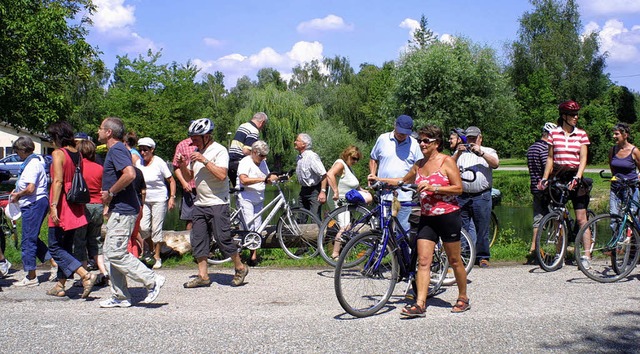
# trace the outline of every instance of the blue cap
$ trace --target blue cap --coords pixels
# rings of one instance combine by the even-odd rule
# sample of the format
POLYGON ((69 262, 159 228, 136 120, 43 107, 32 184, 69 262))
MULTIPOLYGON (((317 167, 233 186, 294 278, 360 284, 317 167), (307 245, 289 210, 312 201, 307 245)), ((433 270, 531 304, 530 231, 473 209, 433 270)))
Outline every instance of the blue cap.
POLYGON ((83 140, 90 140, 90 139, 87 133, 81 132, 79 132, 74 135, 74 139, 83 140))
POLYGON ((396 120, 395 125, 395 129, 398 133, 406 135, 410 135, 412 133, 413 125, 413 120, 410 116, 406 115, 400 115, 396 120))

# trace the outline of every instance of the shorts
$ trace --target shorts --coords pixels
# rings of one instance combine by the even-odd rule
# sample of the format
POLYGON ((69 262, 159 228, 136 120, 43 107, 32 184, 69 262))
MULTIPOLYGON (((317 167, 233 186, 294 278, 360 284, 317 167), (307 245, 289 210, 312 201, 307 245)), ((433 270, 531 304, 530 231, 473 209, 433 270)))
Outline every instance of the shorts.
POLYGON ((192 253, 194 258, 208 257, 210 251, 211 235, 215 238, 218 247, 226 258, 238 252, 237 246, 232 239, 230 227, 230 213, 228 204, 221 205, 207 206, 194 206, 193 217, 193 224, 190 235, 190 241, 192 248, 192 253))
POLYGON ((546 193, 534 193, 533 196, 533 227, 536 228, 538 227, 543 216, 549 212, 549 199, 546 193))
POLYGON ((183 195, 180 210, 180 220, 192 221, 193 210, 194 208, 194 203, 196 196, 195 189, 190 194, 183 190, 183 195))
POLYGON ((439 239, 446 243, 456 242, 460 241, 461 229, 462 222, 460 209, 443 215, 431 216, 421 216, 418 228, 417 238, 429 240, 437 243, 439 239))

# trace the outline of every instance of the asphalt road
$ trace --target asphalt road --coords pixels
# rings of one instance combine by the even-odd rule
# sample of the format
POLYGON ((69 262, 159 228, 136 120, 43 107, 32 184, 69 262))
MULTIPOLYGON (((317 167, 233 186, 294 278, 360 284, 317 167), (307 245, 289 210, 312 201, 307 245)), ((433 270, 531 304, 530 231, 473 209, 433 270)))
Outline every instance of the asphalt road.
POLYGON ((96 289, 88 300, 79 299, 81 288, 68 289, 69 298, 57 299, 44 294, 53 283, 43 283, 38 287, 23 289, 9 288, 13 278, 1 279, 0 308, 1 348, 4 353, 120 353, 124 352, 159 353, 179 352, 272 353, 340 353, 429 352, 453 353, 614 352, 640 352, 640 278, 636 269, 629 278, 615 284, 599 284, 588 279, 575 267, 566 267, 554 273, 546 273, 532 266, 500 265, 485 269, 474 269, 468 278, 472 310, 461 314, 449 313, 458 291, 450 287, 429 301, 426 318, 407 320, 399 319, 400 308, 405 305, 402 293, 406 285, 402 283, 396 287, 397 296, 374 317, 356 319, 345 313, 335 298, 332 269, 286 269, 252 268, 243 287, 229 287, 233 271, 228 268, 210 268, 210 275, 214 283, 210 288, 184 289, 183 284, 196 269, 161 269, 167 280, 155 304, 148 305, 135 304, 144 298, 146 290, 132 281, 134 306, 130 308, 100 309, 97 302, 109 296, 109 288, 96 289))

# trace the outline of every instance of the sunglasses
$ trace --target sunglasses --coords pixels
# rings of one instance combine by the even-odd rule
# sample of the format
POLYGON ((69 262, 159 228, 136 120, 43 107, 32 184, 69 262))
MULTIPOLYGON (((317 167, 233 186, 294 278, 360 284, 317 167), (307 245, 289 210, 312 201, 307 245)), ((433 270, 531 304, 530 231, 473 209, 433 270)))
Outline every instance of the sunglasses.
POLYGON ((352 161, 357 162, 359 161, 359 158, 357 157, 352 157, 354 156, 351 157, 352 161))
POLYGON ((429 144, 434 142, 438 140, 434 138, 425 138, 423 139, 417 139, 418 143, 420 143, 429 144))
POLYGON ((152 150, 149 148, 145 147, 141 147, 138 149, 142 152, 146 152, 152 150))

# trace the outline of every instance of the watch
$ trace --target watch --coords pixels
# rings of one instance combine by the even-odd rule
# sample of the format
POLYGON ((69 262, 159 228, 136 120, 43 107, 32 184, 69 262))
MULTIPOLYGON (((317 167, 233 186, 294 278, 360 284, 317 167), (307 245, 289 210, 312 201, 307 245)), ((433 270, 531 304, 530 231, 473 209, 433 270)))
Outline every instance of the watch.
POLYGON ((205 159, 203 162, 204 165, 206 166, 210 161, 211 160, 205 159))
POLYGON ((321 191, 322 192, 326 193, 326 189, 324 188, 322 188, 321 191))
POLYGON ((113 197, 117 194, 115 193, 114 193, 109 190, 108 189, 108 193, 109 197, 113 197))

